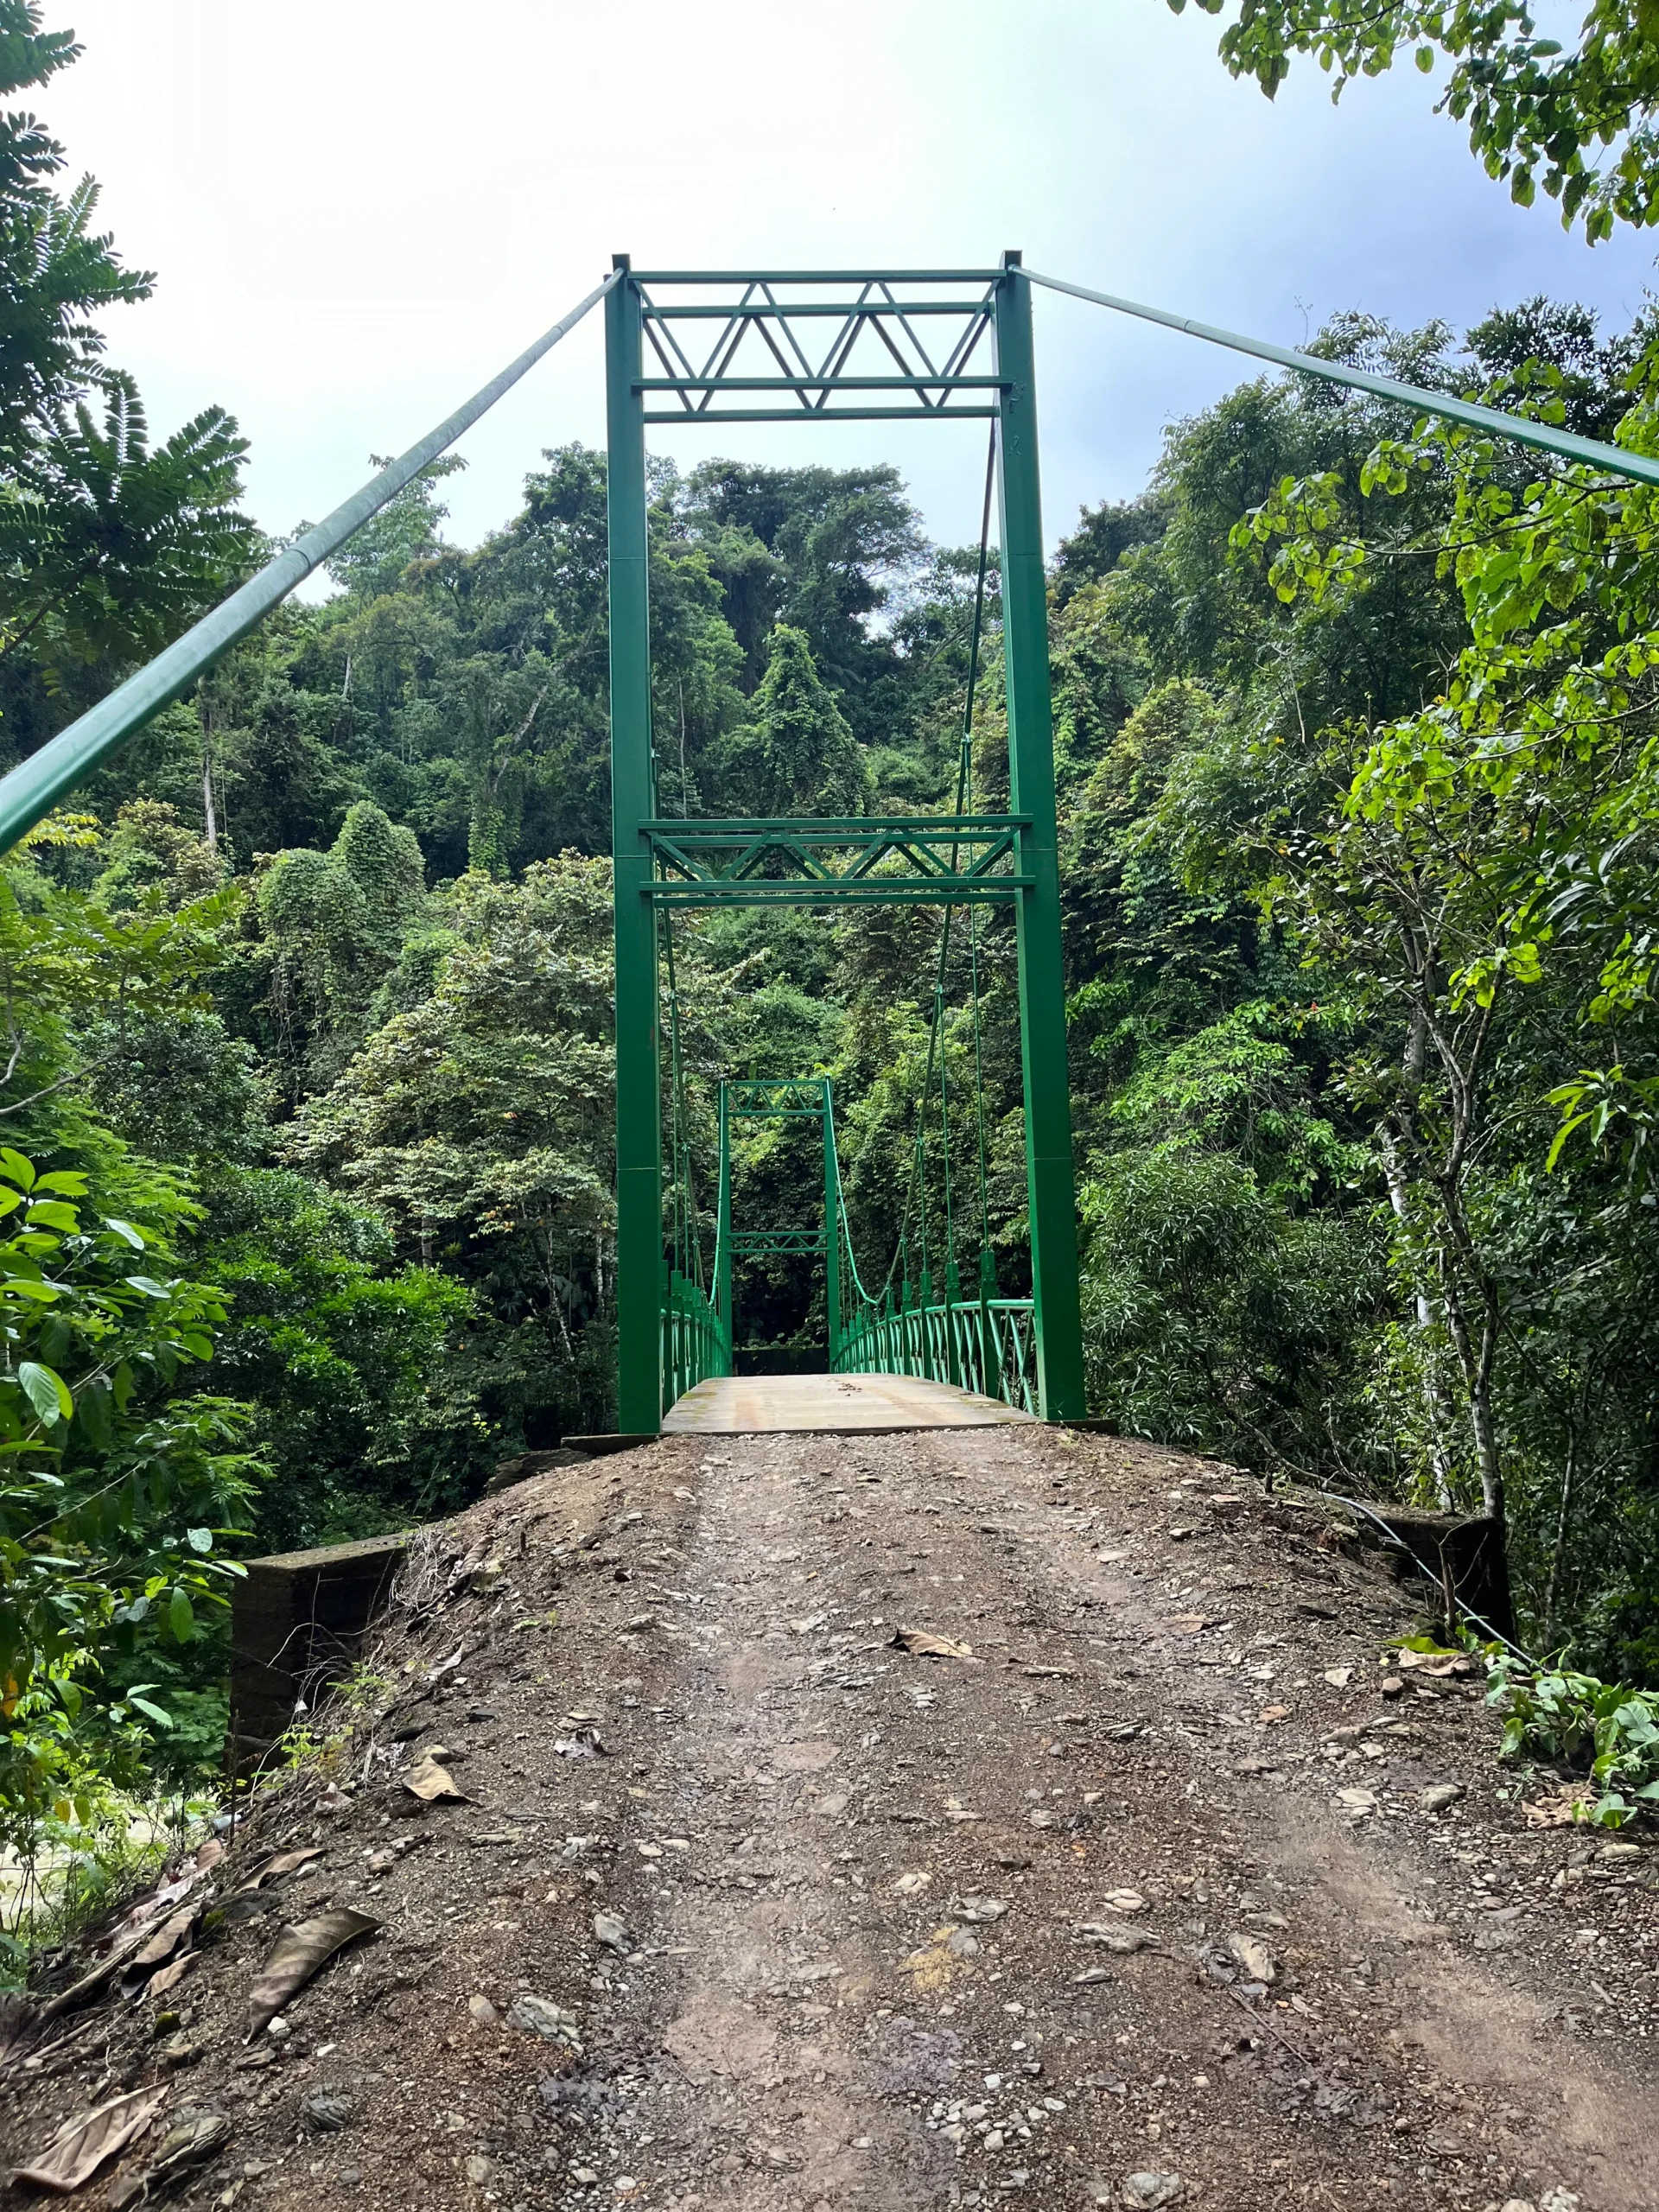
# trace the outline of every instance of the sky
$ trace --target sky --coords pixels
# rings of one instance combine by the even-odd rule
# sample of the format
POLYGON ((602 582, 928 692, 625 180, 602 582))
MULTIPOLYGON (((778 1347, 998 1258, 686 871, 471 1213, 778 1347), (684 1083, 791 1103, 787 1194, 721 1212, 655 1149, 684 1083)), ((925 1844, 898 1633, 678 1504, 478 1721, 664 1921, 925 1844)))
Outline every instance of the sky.
MULTIPOLYGON (((48 25, 73 23, 86 53, 35 99, 71 159, 103 183, 101 217, 130 263, 157 271, 156 297, 109 318, 110 359, 134 371, 160 434, 212 400, 230 408, 251 440, 249 505, 273 533, 320 517, 490 377, 595 284, 620 250, 642 267, 991 265, 1012 246, 1034 268, 1293 346, 1351 307, 1413 325, 1440 317, 1459 328, 1539 291, 1586 302, 1614 328, 1635 315, 1654 276, 1653 243, 1624 234, 1592 251, 1562 232, 1553 204, 1517 210, 1470 155, 1461 126, 1433 114, 1433 81, 1411 68, 1351 87, 1335 109, 1318 68, 1300 62, 1273 104, 1217 59, 1217 20, 1153 0, 847 0, 833 10, 779 0, 46 0, 48 25)), ((1034 306, 1046 527, 1052 544, 1086 505, 1141 490, 1167 422, 1201 409, 1254 370, 1236 355, 1041 292, 1034 306)), ((470 544, 509 517, 543 448, 604 439, 601 318, 595 313, 465 439, 466 473, 446 484, 452 538, 470 544)), ((885 424, 652 434, 683 467, 716 452, 785 465, 893 460, 933 537, 958 543, 977 537, 983 427, 885 424)))

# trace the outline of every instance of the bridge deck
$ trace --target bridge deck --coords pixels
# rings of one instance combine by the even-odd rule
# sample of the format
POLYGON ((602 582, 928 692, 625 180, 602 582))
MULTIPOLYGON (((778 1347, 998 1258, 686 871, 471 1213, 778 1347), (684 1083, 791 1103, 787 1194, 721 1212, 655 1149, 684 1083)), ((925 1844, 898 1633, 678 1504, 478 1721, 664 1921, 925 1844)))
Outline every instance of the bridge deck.
POLYGON ((873 1433, 920 1429, 967 1428, 1032 1422, 1034 1417, 1006 1404, 944 1382, 911 1376, 873 1373, 710 1377, 681 1397, 663 1420, 665 1433, 721 1433, 861 1431, 873 1433))

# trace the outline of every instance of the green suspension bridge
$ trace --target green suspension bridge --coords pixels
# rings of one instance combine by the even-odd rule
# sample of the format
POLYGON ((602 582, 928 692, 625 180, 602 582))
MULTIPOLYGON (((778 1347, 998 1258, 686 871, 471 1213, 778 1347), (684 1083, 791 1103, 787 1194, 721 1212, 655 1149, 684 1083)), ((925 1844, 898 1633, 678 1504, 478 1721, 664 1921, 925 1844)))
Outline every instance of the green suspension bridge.
POLYGON ((772 1257, 823 1265, 827 1361, 833 1374, 923 1377, 1053 1421, 1084 1416, 1032 313, 1033 288, 1040 286, 1608 474, 1659 486, 1658 460, 1029 270, 1010 252, 995 268, 906 270, 638 271, 621 256, 603 283, 490 383, 93 709, 0 779, 0 851, 10 848, 188 687, 471 426, 596 306, 605 312, 607 408, 610 698, 615 919, 618 1431, 649 1436, 688 1391, 734 1370, 734 1262, 772 1257), (954 811, 932 816, 692 819, 665 816, 659 802, 652 730, 645 449, 649 426, 965 419, 983 424, 988 459, 954 811), (928 1052, 897 1247, 873 1291, 854 1250, 830 1080, 817 1074, 720 1084, 712 1250, 696 1168, 673 931, 679 908, 875 904, 942 908, 928 1052), (997 906, 1013 921, 1023 1087, 1031 1297, 1001 1297, 993 1252, 981 1073, 982 907, 997 906), (733 1222, 732 1137, 739 1122, 817 1122, 823 1156, 823 1210, 814 1219, 760 1230, 733 1222), (998 524, 1007 746, 1007 811, 975 811, 974 721, 993 505, 998 524), (944 1029, 957 910, 966 935, 972 1098, 952 1098, 944 1029), (971 1126, 973 1173, 956 1168, 971 1126))

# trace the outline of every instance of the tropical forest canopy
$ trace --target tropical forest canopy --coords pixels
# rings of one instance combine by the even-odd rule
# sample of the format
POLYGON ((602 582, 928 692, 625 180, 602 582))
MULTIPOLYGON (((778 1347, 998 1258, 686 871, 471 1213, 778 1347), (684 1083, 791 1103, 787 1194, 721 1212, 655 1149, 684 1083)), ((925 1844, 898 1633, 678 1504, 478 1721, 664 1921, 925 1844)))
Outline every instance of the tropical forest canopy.
MULTIPOLYGON (((1337 1490, 1503 1518, 1523 1641, 1625 1679, 1659 1681, 1659 1263, 1656 1198, 1659 578, 1651 491, 1429 424, 1295 375, 1255 378, 1169 431, 1146 492, 1082 512, 1052 562, 1051 619, 1089 1384, 1095 1409, 1128 1430, 1337 1490)), ((503 1459, 613 1419, 611 982, 604 454, 571 443, 540 455, 517 512, 475 549, 445 537, 444 461, 359 534, 321 604, 289 604, 6 860, 0 874, 0 1298, 3 1298, 0 1800, 11 1834, 94 1819, 100 1789, 150 1770, 188 1777, 217 1758, 226 1598, 238 1556, 398 1527, 462 1505, 503 1459)), ((670 814, 920 812, 953 804, 979 550, 931 543, 893 469, 814 467, 654 464, 649 533, 659 804, 670 814)), ((194 618, 270 550, 239 506, 243 440, 214 407, 159 444, 104 337, 115 307, 143 296, 44 126, 16 110, 0 133, 0 766, 23 758, 194 618)), ((938 911, 848 908, 680 917, 675 946, 694 1131, 712 1198, 714 1088, 721 1076, 833 1076, 855 1245, 876 1281, 893 1250, 931 1045, 938 911)), ((1313 350, 1659 451, 1655 335, 1545 298, 1498 307, 1474 329, 1394 330, 1357 310, 1330 323, 1313 350)), ((978 1041, 963 931, 952 939, 939 1044, 957 1096, 985 1099, 990 1229, 1002 1289, 1024 1287, 1024 1155, 1012 931, 994 909, 977 924, 978 1041)), ((776 1258, 739 1269, 738 1332, 774 1363, 822 1360, 822 1282, 776 1258)), ((756 1224, 813 1217, 822 1173, 806 1147, 760 1123, 738 1141, 736 1211, 756 1224)), ((0 67, 9 102, 32 99, 76 53, 29 0, 0 0, 0 67)), ((1007 800, 992 549, 973 803, 1007 800)))

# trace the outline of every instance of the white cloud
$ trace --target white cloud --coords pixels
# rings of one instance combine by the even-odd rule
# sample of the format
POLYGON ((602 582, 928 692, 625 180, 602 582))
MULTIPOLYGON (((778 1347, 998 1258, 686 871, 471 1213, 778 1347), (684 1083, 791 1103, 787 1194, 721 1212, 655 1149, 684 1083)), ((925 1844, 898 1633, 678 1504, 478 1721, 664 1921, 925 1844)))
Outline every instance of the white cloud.
MULTIPOLYGON (((111 355, 134 369, 162 427, 214 398, 233 409, 253 442, 251 503, 272 530, 324 512, 365 476, 368 453, 400 450, 591 287, 619 248, 646 265, 984 264, 1017 245, 1033 265, 1293 344, 1332 311, 1359 304, 1404 321, 1470 322, 1492 305, 1548 289, 1628 318, 1649 279, 1650 250, 1630 236, 1590 252, 1560 232, 1553 208, 1516 211, 1469 156, 1459 126, 1432 117, 1430 81, 1412 72, 1352 88, 1334 112, 1319 71, 1301 65, 1272 105, 1221 69, 1211 17, 1172 17, 1160 0, 844 0, 835 10, 736 0, 697 8, 636 0, 577 6, 566 0, 80 0, 67 13, 88 50, 38 101, 72 157, 105 183, 105 215, 128 257, 160 272, 157 298, 111 321, 111 355)), ((1139 488, 1165 421, 1205 404, 1249 370, 1235 358, 1054 298, 1039 298, 1039 399, 1050 536, 1070 525, 1079 503, 1139 488)), ((603 438, 601 334, 595 316, 467 438, 468 474, 448 486, 455 535, 468 542, 508 515, 543 445, 603 438)), ((717 449, 786 461, 890 456, 907 473, 931 529, 960 540, 976 531, 979 433, 880 425, 826 432, 726 429, 717 449)), ((668 448, 689 463, 716 442, 687 435, 668 448)))

